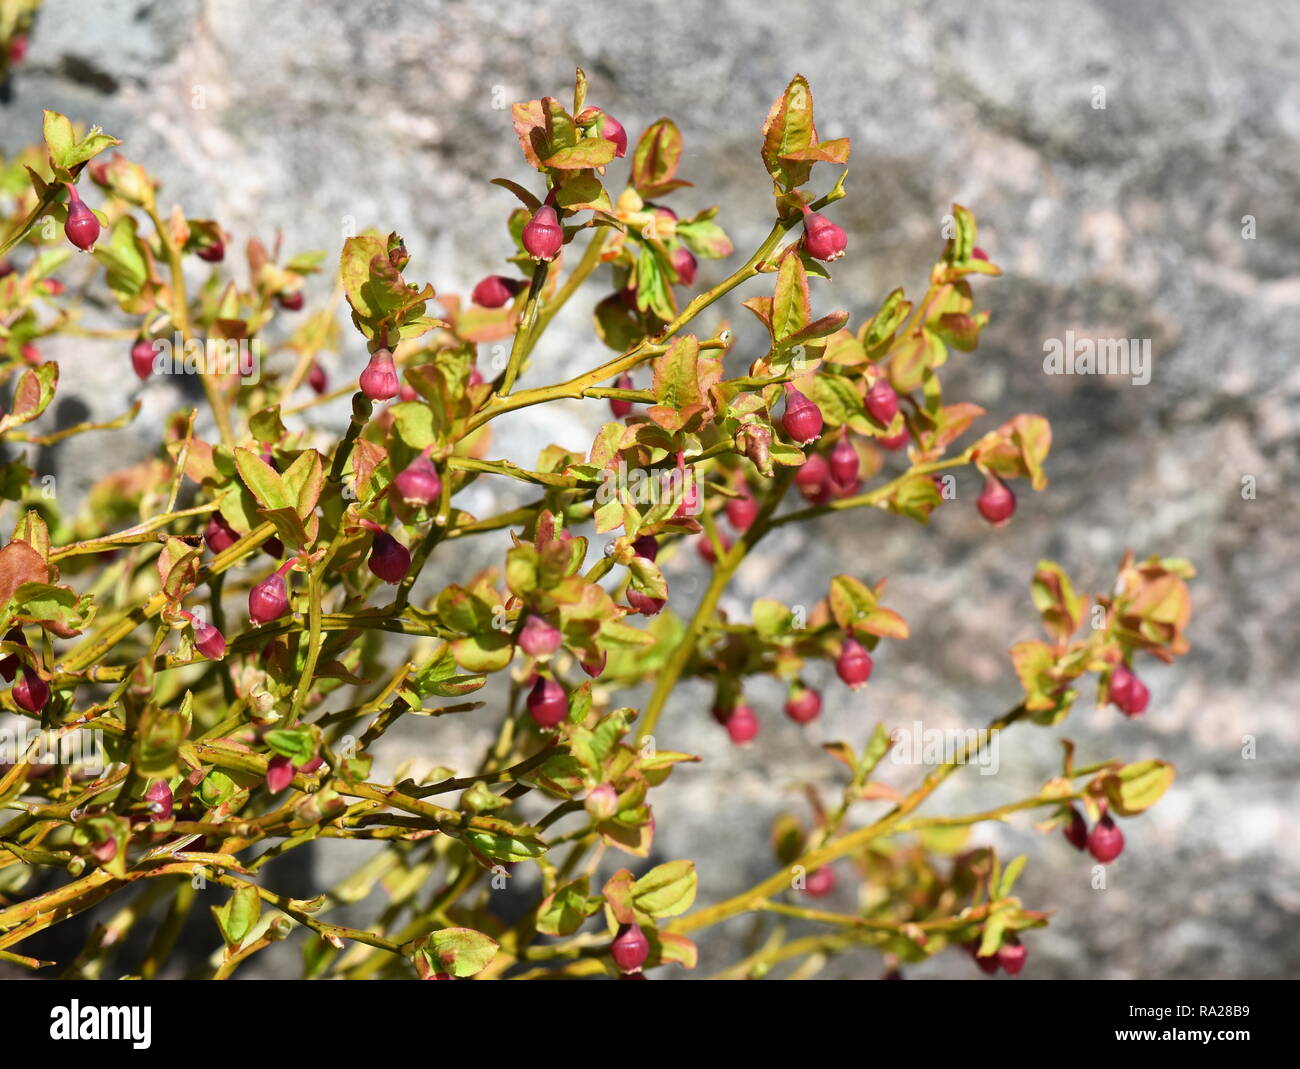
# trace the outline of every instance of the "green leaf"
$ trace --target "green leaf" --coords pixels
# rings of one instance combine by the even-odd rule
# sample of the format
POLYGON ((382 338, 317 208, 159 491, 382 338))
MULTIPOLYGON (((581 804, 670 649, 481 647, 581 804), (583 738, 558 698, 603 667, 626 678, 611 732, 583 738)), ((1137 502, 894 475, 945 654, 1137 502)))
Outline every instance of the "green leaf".
POLYGON ((893 743, 890 733, 884 722, 880 721, 876 725, 868 744, 864 749, 858 763, 858 774, 860 781, 865 782, 889 751, 893 743))
POLYGON ((1076 631, 1082 619, 1083 607, 1068 576, 1060 566, 1048 560, 1042 560, 1038 564, 1031 586, 1031 595, 1033 603, 1042 616, 1045 627, 1057 641, 1064 642, 1076 631))
POLYGON ((486 682, 486 676, 461 674, 456 660, 449 645, 444 642, 437 649, 427 662, 421 667, 411 681, 412 687, 420 697, 434 696, 445 697, 461 696, 480 689, 486 682))
POLYGON ((295 765, 306 764, 315 755, 315 741, 312 732, 306 728, 295 728, 293 729, 278 729, 267 731, 263 737, 269 748, 278 755, 286 757, 295 765))
POLYGON ((897 288, 887 295, 881 307, 863 329, 862 344, 865 350, 869 353, 878 348, 893 337, 898 328, 905 322, 911 311, 911 304, 905 298, 903 289, 897 288))
POLYGON ((841 376, 823 372, 813 376, 808 394, 821 410, 825 421, 832 428, 847 424, 855 431, 865 434, 871 433, 873 429, 866 412, 863 399, 850 381, 841 376))
POLYGON ((56 392, 59 375, 59 365, 54 362, 47 362, 24 370, 14 391, 12 410, 0 420, 0 434, 13 427, 28 423, 40 416, 50 404, 56 392))
POLYGON ((267 510, 290 509, 296 511, 296 501, 285 486, 281 476, 256 454, 242 447, 236 447, 234 454, 236 464, 241 480, 262 508, 267 510))
POLYGON ((48 562, 50 547, 50 538, 48 526, 39 512, 34 509, 28 509, 15 525, 11 539, 22 541, 34 549, 48 562))
POLYGON ((606 166, 614 159, 616 148, 615 143, 599 138, 585 139, 574 145, 565 147, 559 149, 542 162, 545 167, 555 169, 592 169, 606 166))
POLYGON ((786 163, 791 154, 811 147, 815 141, 812 94, 807 81, 802 75, 795 75, 782 95, 773 104, 762 130, 764 138, 761 155, 768 172, 783 185, 786 190, 791 190, 807 182, 811 172, 811 164, 806 162, 786 163))
POLYGON ((1004 912, 999 911, 993 913, 985 922, 981 941, 977 952, 979 957, 988 957, 994 955, 1001 946, 1003 935, 1007 927, 1007 918, 1004 912))
POLYGON ((49 626, 64 637, 70 637, 84 628, 94 610, 94 601, 91 595, 80 595, 70 587, 39 582, 23 583, 14 593, 12 619, 49 626))
POLYGON ((539 588, 539 560, 536 548, 531 545, 523 544, 512 547, 507 553, 506 582, 511 592, 523 599, 539 588))
POLYGON ((51 161, 57 167, 68 167, 64 161, 71 155, 75 139, 72 123, 67 117, 59 113, 45 109, 43 121, 43 133, 51 161))
POLYGON ((732 255, 735 247, 721 226, 709 220, 678 222, 676 226, 677 236, 694 254, 703 259, 720 259, 732 255))
POLYGON ((249 424, 250 433, 259 443, 270 444, 279 442, 287 432, 281 417, 280 405, 276 404, 262 409, 249 418, 249 424))
POLYGON ((772 327, 774 338, 779 344, 807 325, 811 316, 811 301, 806 271, 800 258, 796 255, 787 255, 782 261, 777 275, 772 314, 772 327))
POLYGON ((841 630, 850 631, 866 619, 877 606, 875 594, 860 581, 848 575, 841 574, 833 577, 830 584, 829 604, 832 615, 841 630))
POLYGON ((481 853, 492 859, 507 862, 527 861, 543 856, 546 852, 546 845, 535 837, 521 837, 494 833, 475 829, 471 829, 462 834, 465 842, 481 853))
POLYGON ((953 237, 949 240, 944 252, 944 260, 953 264, 961 264, 969 261, 975 245, 977 229, 974 217, 969 210, 954 202, 952 210, 955 226, 953 237))
POLYGON ((569 936, 579 929, 585 920, 596 913, 601 908, 603 901, 600 897, 590 896, 589 879, 584 876, 577 880, 563 885, 544 899, 538 908, 536 927, 539 933, 552 936, 569 936))
POLYGON ((136 729, 136 739, 133 751, 132 765, 138 774, 153 779, 169 778, 176 773, 179 748, 189 728, 186 719, 179 710, 166 710, 150 705, 141 713, 136 729))
POLYGON ((859 619, 853 625, 854 630, 879 637, 897 639, 907 639, 910 632, 904 619, 895 611, 881 606, 866 612, 865 617, 859 619))
POLYGON ((649 126, 639 140, 633 155, 630 180, 633 187, 643 198, 652 198, 691 184, 675 178, 682 151, 682 135, 672 119, 662 118, 649 126))
POLYGON ((260 916, 261 910, 261 899, 256 887, 250 884, 242 884, 222 907, 213 909, 223 936, 226 941, 232 948, 237 947, 254 928, 260 916))
POLYGON ((499 946, 497 942, 483 933, 467 928, 448 928, 429 933, 426 941, 422 938, 423 952, 437 971, 459 977, 471 976, 483 970, 495 957, 499 946))
POLYGON ((1027 861, 1027 855, 1020 855, 1007 865, 1001 876, 995 897, 1002 898, 1009 896, 1017 879, 1024 868, 1027 861))
POLYGON ((564 176, 562 183, 557 188, 556 203, 558 207, 572 211, 589 210, 610 212, 612 208, 609 196, 595 175, 586 173, 578 173, 564 176))
POLYGON ((653 387, 656 403, 647 413, 662 429, 672 432, 695 427, 701 420, 709 418, 713 412, 713 402, 708 389, 721 379, 721 362, 709 354, 701 354, 698 339, 693 335, 685 335, 675 340, 667 353, 655 360, 653 367, 653 387))
POLYGON ((656 918, 680 915, 688 910, 694 901, 698 882, 694 862, 687 860, 678 860, 657 866, 632 884, 632 897, 635 907, 642 912, 656 918))
POLYGON ((898 393, 909 393, 922 384, 927 370, 942 365, 946 359, 946 349, 937 335, 928 329, 921 328, 896 341, 892 348, 888 368, 890 382, 898 393))
POLYGON ((751 618, 758 636, 769 643, 790 636, 790 630, 794 617, 792 611, 782 603, 771 599, 756 599, 751 610, 751 618))
POLYGON ((1115 773, 1106 776, 1103 782, 1103 788, 1112 810, 1122 816, 1133 816, 1142 812, 1158 801, 1165 793, 1175 778, 1174 765, 1158 760, 1148 760, 1126 765, 1115 773))
POLYGON ((285 491, 299 517, 306 519, 314 510, 319 500, 324 480, 322 455, 314 450, 306 450, 297 456, 281 477, 285 491))
POLYGON ((106 268, 106 282, 124 312, 139 314, 149 310, 152 298, 143 292, 149 279, 149 264, 144 245, 138 235, 138 224, 133 216, 124 215, 112 225, 107 240, 101 240, 94 246, 93 257, 106 268))

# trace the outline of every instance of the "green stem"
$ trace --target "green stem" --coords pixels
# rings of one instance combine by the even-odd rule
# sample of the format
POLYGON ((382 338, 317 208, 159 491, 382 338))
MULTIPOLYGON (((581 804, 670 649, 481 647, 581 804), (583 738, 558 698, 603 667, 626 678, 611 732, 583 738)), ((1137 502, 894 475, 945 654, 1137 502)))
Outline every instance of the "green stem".
POLYGON ((531 277, 529 291, 516 330, 507 368, 497 396, 507 397, 513 387, 531 347, 529 339, 538 318, 541 297, 551 265, 549 261, 539 260, 536 264, 531 277))

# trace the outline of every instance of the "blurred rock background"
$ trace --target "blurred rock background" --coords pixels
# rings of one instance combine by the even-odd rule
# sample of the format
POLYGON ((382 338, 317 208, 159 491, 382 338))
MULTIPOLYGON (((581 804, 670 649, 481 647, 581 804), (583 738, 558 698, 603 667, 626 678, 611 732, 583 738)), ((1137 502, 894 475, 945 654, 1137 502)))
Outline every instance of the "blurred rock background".
MULTIPOLYGON (((1004 739, 998 777, 954 776, 934 805, 959 812, 1027 794, 1057 769, 1062 733, 1079 743, 1082 760, 1162 756, 1178 763, 1178 782, 1154 811, 1124 825, 1129 847, 1095 891, 1088 860, 1020 818, 972 839, 1032 856, 1019 890, 1029 906, 1058 910, 1050 929, 1030 935, 1028 977, 1300 977, 1300 678, 1297 479, 1300 475, 1300 8, 1289 0, 1052 0, 827 2, 807 9, 749 0, 623 5, 436 2, 48 0, 0 121, 0 146, 9 152, 39 139, 43 106, 101 125, 165 182, 161 201, 222 222, 237 241, 283 228, 286 249, 339 249, 347 225, 399 230, 414 258, 408 274, 463 293, 508 250, 502 223, 514 200, 487 180, 526 177, 504 105, 569 89, 575 64, 588 70, 592 100, 618 117, 633 136, 661 114, 676 118, 686 138, 682 174, 697 184, 672 198, 680 212, 716 204, 742 258, 768 230, 771 200, 756 146, 765 110, 795 71, 811 78, 822 136, 853 138, 848 197, 831 211, 850 234, 850 254, 814 293, 817 310, 847 307, 860 322, 896 284, 921 291, 952 200, 970 206, 1003 279, 975 284, 993 317, 977 353, 953 357, 945 394, 985 405, 987 428, 1022 410, 1045 414, 1055 429, 1047 493, 1027 492, 1012 526, 993 532, 975 516, 973 477, 927 530, 888 515, 843 517, 771 539, 737 577, 723 607, 743 615, 756 595, 811 605, 838 570, 890 581, 890 604, 905 608, 914 636, 882 647, 872 686, 852 697, 825 671, 827 713, 808 731, 784 721, 775 689, 753 688, 765 731, 754 746, 737 752, 708 717, 706 691, 683 685, 662 721, 659 744, 702 754, 657 801, 657 858, 695 857, 703 902, 727 895, 770 872, 767 827, 782 807, 806 814, 800 783, 838 783, 821 741, 864 742, 874 722, 977 727, 1018 700, 1006 647, 1038 630, 1027 587, 1037 558, 1059 560, 1082 590, 1105 590, 1125 549, 1187 557, 1197 565, 1190 655, 1176 666, 1141 665, 1153 693, 1149 715, 1133 724, 1084 697, 1061 729, 1020 728, 1004 739), (1152 381, 1044 375, 1043 343, 1072 329, 1078 337, 1151 338, 1152 381)), ((105 468, 150 454, 162 418, 185 400, 169 383, 144 388, 145 413, 129 431, 77 439, 40 458, 67 508, 105 468)), ((87 342, 50 349, 79 398, 59 419, 116 416, 135 387, 121 347, 87 342)), ((492 454, 527 462, 549 441, 586 449, 605 409, 577 403, 529 410, 500 431, 492 454)), ((596 289, 570 305, 536 355, 531 381, 552 381, 604 358, 586 330, 596 289)), ((471 725, 436 722, 394 737, 385 759, 463 765, 484 736, 471 725)), ((438 564, 444 578, 498 561, 506 542, 483 539, 438 564)), ((745 924, 704 937, 703 970, 732 961, 745 924)), ((703 566, 687 554, 668 567, 675 593, 702 589, 703 566)), ((825 975, 878 976, 880 957, 866 951, 835 962, 825 975)), ((718 308, 740 330, 738 352, 753 353, 762 339, 734 300, 718 308)), ((918 977, 975 975, 964 955, 948 955, 911 971, 918 977)), ((360 862, 359 851, 310 856, 325 880, 360 862)), ((354 375, 364 362, 361 341, 348 337, 331 379, 354 375)), ((713 285, 732 267, 705 262, 699 284, 713 285)), ((884 776, 902 786, 918 774, 900 766, 884 776)), ((492 508, 491 491, 476 488, 475 512, 492 508)))

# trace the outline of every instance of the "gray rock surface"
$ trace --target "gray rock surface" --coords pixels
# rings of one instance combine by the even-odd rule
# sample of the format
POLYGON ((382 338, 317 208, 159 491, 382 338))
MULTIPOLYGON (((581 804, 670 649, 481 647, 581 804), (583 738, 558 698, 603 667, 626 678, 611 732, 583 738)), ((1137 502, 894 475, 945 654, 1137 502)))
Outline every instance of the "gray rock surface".
MULTIPOLYGON (((1299 576, 1294 547, 1300 430, 1300 8, 1289 0, 1151 0, 826 3, 797 19, 790 5, 760 1, 523 4, 185 1, 165 4, 49 0, 0 125, 6 150, 38 139, 42 106, 103 125, 165 180, 164 201, 219 220, 239 238, 283 228, 287 248, 338 249, 347 223, 401 231, 421 273, 441 289, 463 289, 499 262, 510 198, 487 179, 525 176, 503 103, 564 91, 577 64, 592 76, 592 97, 635 133, 663 113, 679 120, 686 139, 684 206, 718 204, 740 251, 766 233, 770 189, 757 155, 757 131, 769 104, 796 70, 811 77, 823 137, 853 137, 848 198, 833 210, 852 242, 833 284, 815 289, 817 308, 866 316, 895 284, 921 290, 951 201, 971 206, 1004 279, 978 284, 994 315, 978 353, 955 357, 947 392, 987 406, 989 426, 1020 411, 1042 412, 1055 427, 1048 493, 1023 495, 1015 524, 992 534, 967 506, 945 509, 928 530, 888 516, 833 520, 771 540, 741 574, 723 604, 738 615, 760 594, 811 604, 836 570, 891 579, 891 602, 906 607, 914 637, 883 649, 872 686, 854 697, 829 680, 824 720, 803 732, 781 718, 777 693, 755 687, 765 732, 750 750, 735 752, 708 718, 706 693, 685 685, 665 714, 660 743, 704 755, 658 804, 659 855, 696 857, 705 901, 726 895, 768 872, 767 826, 778 807, 800 808, 799 783, 836 781, 817 743, 842 737, 860 746, 877 718, 975 727, 1017 700, 1006 646, 1036 632, 1027 584, 1038 557, 1058 559, 1082 589, 1104 590, 1124 549, 1185 556, 1197 564, 1190 656, 1173 668, 1147 664, 1151 712, 1134 724, 1084 698, 1063 730, 1019 729, 1004 740, 1001 774, 986 784, 968 769, 936 802, 957 811, 1031 791, 1056 769, 1062 731, 1090 758, 1167 756, 1180 767, 1176 786, 1154 811, 1126 826, 1129 848, 1098 893, 1088 865, 1058 838, 1038 838, 1023 817, 976 837, 1032 856, 1020 889, 1029 904, 1059 911, 1047 932, 1031 935, 1030 977, 1300 977, 1299 576), (1044 340, 1077 336, 1150 338, 1154 354, 1152 382, 1043 375, 1044 340), (1243 476, 1257 480, 1257 499, 1242 500, 1243 476), (1257 758, 1241 759, 1243 736, 1257 740, 1257 758)), ((549 440, 583 449, 602 412, 577 404, 530 411, 497 440, 496 453, 526 462, 549 440)), ((123 409, 122 355, 90 344, 53 352, 96 418, 123 409)), ((577 300, 537 352, 533 381, 551 380, 600 358, 577 300)), ((402 735, 402 753, 430 763, 468 760, 474 731, 423 725, 402 735)), ((144 419, 114 439, 113 461, 150 450, 159 420, 182 400, 169 386, 149 386, 144 419)), ((100 442, 79 439, 49 460, 74 495, 108 460, 100 442)), ((744 926, 703 939, 705 967, 729 962, 744 926)), ((971 976, 970 963, 952 954, 915 970, 917 976, 971 976)), ((865 953, 838 961, 826 975, 877 975, 879 957, 865 953)), ((742 353, 760 341, 744 310, 727 303, 742 353)), ((332 375, 356 374, 363 348, 350 340, 332 375)), ((701 565, 683 557, 669 573, 675 586, 702 577, 701 565)), ((482 541, 472 563, 486 563, 505 543, 482 541)), ((702 284, 724 277, 726 264, 705 263, 702 284)), ((326 878, 344 861, 315 856, 326 878)), ((978 487, 962 476, 959 493, 968 503, 978 487)))

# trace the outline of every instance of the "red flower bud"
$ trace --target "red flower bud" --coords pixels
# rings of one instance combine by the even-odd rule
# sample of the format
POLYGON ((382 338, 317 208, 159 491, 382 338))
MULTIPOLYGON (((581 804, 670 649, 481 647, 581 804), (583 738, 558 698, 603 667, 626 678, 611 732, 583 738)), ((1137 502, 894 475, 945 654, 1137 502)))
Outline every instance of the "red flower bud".
POLYGON ((1082 851, 1087 847, 1088 831, 1086 823, 1081 813, 1075 807, 1071 807, 1070 817, 1063 829, 1064 836, 1068 842, 1078 850, 1082 851))
POLYGON ((286 615, 290 610, 290 606, 287 585, 284 575, 293 566, 290 561, 268 577, 251 588, 248 599, 249 615, 253 624, 264 624, 286 615))
POLYGON ((633 540, 632 547, 634 554, 653 562, 657 559, 658 547, 657 540, 651 535, 642 535, 633 540))
POLYGON ((828 865, 808 873, 805 879, 804 893, 817 899, 831 894, 837 884, 834 869, 828 865))
POLYGON ((804 444, 814 441, 821 435, 824 423, 822 414, 817 405, 810 400, 790 383, 785 383, 785 411, 782 421, 782 426, 787 436, 798 444, 804 444))
POLYGON ((973 247, 971 252, 972 258, 986 261, 990 260, 988 255, 981 247, 973 247))
POLYGON ((648 957, 649 945, 642 929, 637 924, 621 924, 610 946, 611 957, 620 970, 625 973, 632 973, 641 969, 648 957))
POLYGON ((411 558, 409 550, 395 538, 386 532, 381 531, 375 535, 368 561, 368 567, 375 576, 388 583, 398 583, 406 577, 410 568, 411 558))
POLYGON ((295 771, 291 761, 287 756, 276 754, 268 762, 265 780, 266 787, 271 794, 279 794, 291 784, 295 771))
POLYGON ((727 499, 725 510, 727 518, 733 527, 740 531, 746 530, 754 521, 759 511, 760 506, 746 486, 744 496, 727 499))
POLYGON ((868 651, 854 638, 846 637, 836 662, 836 670, 840 679, 851 688, 855 689, 866 683, 873 671, 873 661, 868 651))
POLYGON ((653 616, 658 614, 666 604, 666 599, 654 597, 629 588, 626 595, 629 606, 641 614, 648 616, 653 616))
MULTIPOLYGON (((9 654, 0 659, 0 676, 7 682, 13 682, 20 665, 20 660, 18 654, 9 654)), ((10 629, 5 636, 6 641, 27 647, 26 640, 21 628, 16 626, 10 629)))
POLYGON ((618 813, 618 793, 615 787, 609 784, 600 784, 589 791, 584 801, 584 807, 587 813, 594 821, 601 822, 612 818, 618 813))
POLYGON ((395 477, 393 485, 396 491, 407 504, 415 506, 428 506, 439 499, 442 487, 441 480, 427 453, 422 452, 404 469, 395 477))
POLYGON ((471 368, 468 380, 468 385, 472 387, 483 383, 484 379, 482 374, 476 365, 471 368))
POLYGON ((671 255, 671 263, 678 276, 679 285, 688 286, 694 285, 697 271, 697 261, 693 254, 684 246, 678 246, 671 255))
POLYGON ((397 395, 399 391, 399 379, 391 352, 386 348, 381 347, 372 354, 368 364, 359 377, 359 386, 362 393, 373 402, 385 401, 397 395))
POLYGON ((843 256, 847 246, 847 236, 844 230, 820 214, 811 212, 806 205, 803 207, 805 232, 803 242, 804 249, 811 258, 831 262, 843 256))
MULTIPOLYGON (((610 397, 609 404, 611 412, 616 419, 623 419, 632 412, 633 402, 610 397)), ((616 379, 614 387, 618 389, 629 390, 634 389, 634 384, 630 374, 625 372, 616 379)))
POLYGON ((997 961, 1004 971, 1010 975, 1014 976, 1020 973, 1025 963, 1027 956, 1027 949, 1017 941, 1002 944, 997 954, 997 961))
POLYGON ((28 365, 36 366, 43 363, 43 358, 39 348, 34 344, 29 342, 22 345, 20 351, 23 359, 28 365))
POLYGON ((883 448, 892 451, 900 449, 907 445, 910 440, 910 434, 905 426, 898 434, 889 436, 882 437, 877 439, 877 443, 883 448))
POLYGON ((899 403, 897 394, 889 382, 882 378, 876 380, 868 390, 865 400, 866 407, 873 418, 887 427, 891 424, 898 411, 899 403))
POLYGON ((604 671, 607 661, 607 653, 603 650, 599 650, 595 659, 583 659, 579 662, 583 672, 591 678, 598 678, 604 671))
POLYGON ((480 281, 474 288, 471 294, 472 303, 481 307, 492 309, 500 308, 507 304, 526 285, 522 280, 500 275, 489 275, 480 281))
POLYGON ((559 253, 563 243, 563 232, 556 210, 549 204, 543 204, 524 227, 522 233, 522 243, 528 254, 536 260, 545 261, 552 261, 559 253))
POLYGON ((738 745, 746 744, 756 738, 760 730, 760 724, 752 708, 745 704, 739 704, 732 709, 730 713, 722 723, 725 728, 732 742, 738 745))
POLYGON ((568 698, 560 684, 553 679, 539 675, 526 699, 526 706, 529 714, 537 725, 543 728, 553 728, 566 720, 569 712, 568 698))
POLYGON ((811 503, 818 505, 825 504, 831 497, 831 469, 825 457, 816 453, 810 453, 795 474, 794 481, 801 495, 811 503))
POLYGON ((328 381, 326 373, 322 367, 317 363, 313 362, 307 376, 307 382, 312 391, 318 395, 322 395, 328 391, 328 381))
POLYGON ((853 486, 859 481, 860 465, 859 455, 849 439, 846 431, 841 436, 829 455, 829 469, 832 480, 841 486, 853 486))
POLYGON ((784 707, 785 714, 792 720, 801 724, 809 723, 814 720, 820 715, 822 704, 820 696, 816 691, 796 683, 791 689, 784 707))
POLYGON ((1104 864, 1112 861, 1120 855, 1124 847, 1124 837, 1121 831, 1108 814, 1101 818, 1088 837, 1087 842, 1088 850, 1096 860, 1104 864))
POLYGON ((239 537, 238 533, 229 525, 220 512, 214 512, 210 518, 204 533, 204 539, 210 551, 214 554, 219 554, 235 544, 239 537))
POLYGON ((563 639, 561 631, 538 615, 529 614, 519 635, 518 643, 523 652, 531 657, 547 657, 555 653, 561 646, 563 639))
POLYGON ((206 262, 213 263, 218 263, 223 261, 225 252, 224 243, 220 240, 215 240, 201 247, 196 250, 198 257, 206 262))
POLYGON ((977 501, 977 508, 986 521, 995 526, 1003 526, 1010 518, 1016 509, 1016 499, 1012 490, 996 475, 988 472, 985 485, 977 501))
POLYGON ((83 251, 89 251, 95 244, 100 234, 101 228, 99 221, 91 210, 81 199, 74 185, 66 184, 69 192, 68 214, 64 229, 66 235, 70 242, 83 251))
POLYGON ((154 780, 146 789, 144 797, 149 809, 152 821, 163 822, 170 820, 173 814, 174 799, 172 790, 166 780, 154 780))
POLYGON ((130 355, 132 365, 136 374, 141 381, 147 380, 152 373, 155 354, 153 343, 147 339, 140 339, 133 345, 130 355))
POLYGON ((1122 661, 1111 673, 1109 684, 1109 695, 1112 702, 1128 717, 1140 716, 1146 709, 1149 703, 1149 689, 1122 661))
POLYGON ((305 297, 302 290, 294 290, 279 293, 276 297, 277 301, 282 308, 289 311, 299 311, 304 307, 305 297))
POLYGON ((213 625, 199 619, 190 614, 185 613, 191 622, 195 647, 208 659, 218 661, 223 659, 227 651, 227 644, 223 634, 213 625))
POLYGON ((15 703, 18 707, 31 714, 38 714, 44 709, 50 698, 50 689, 48 683, 26 667, 22 666, 21 676, 13 686, 11 693, 15 703))
POLYGON ((627 135, 625 129, 620 122, 602 111, 601 125, 599 129, 599 136, 605 140, 612 141, 615 145, 615 158, 622 158, 626 155, 627 143, 627 135))

